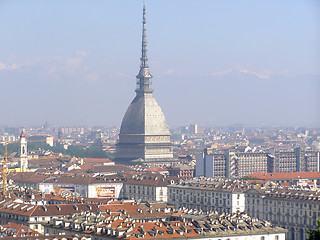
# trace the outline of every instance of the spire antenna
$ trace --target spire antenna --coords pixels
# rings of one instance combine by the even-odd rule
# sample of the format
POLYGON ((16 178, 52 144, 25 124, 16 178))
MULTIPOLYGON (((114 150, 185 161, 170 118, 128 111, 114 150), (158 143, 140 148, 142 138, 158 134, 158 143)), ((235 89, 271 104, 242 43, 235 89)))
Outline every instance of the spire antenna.
POLYGON ((147 48, 146 30, 146 13, 145 4, 143 7, 143 20, 142 39, 142 52, 141 63, 141 67, 148 67, 147 48))
POLYGON ((151 78, 152 80, 152 75, 150 74, 148 66, 147 47, 146 25, 146 11, 145 2, 144 0, 143 11, 143 18, 142 25, 143 23, 142 32, 142 41, 141 52, 141 56, 140 60, 141 60, 140 70, 137 76, 137 88, 136 90, 137 94, 151 93, 153 92, 151 78))

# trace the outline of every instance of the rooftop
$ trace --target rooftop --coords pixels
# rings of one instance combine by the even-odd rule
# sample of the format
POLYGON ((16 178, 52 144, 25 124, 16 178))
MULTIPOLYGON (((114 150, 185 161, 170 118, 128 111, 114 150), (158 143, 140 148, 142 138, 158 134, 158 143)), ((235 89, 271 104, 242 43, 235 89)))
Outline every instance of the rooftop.
POLYGON ((250 187, 250 186, 247 181, 233 180, 226 180, 210 178, 194 178, 189 180, 178 182, 174 184, 170 185, 170 187, 182 188, 199 189, 214 191, 233 192, 243 192, 247 191, 250 187))
POLYGON ((320 172, 281 172, 277 173, 254 173, 248 176, 250 177, 250 178, 266 180, 281 180, 300 179, 320 179, 320 172))

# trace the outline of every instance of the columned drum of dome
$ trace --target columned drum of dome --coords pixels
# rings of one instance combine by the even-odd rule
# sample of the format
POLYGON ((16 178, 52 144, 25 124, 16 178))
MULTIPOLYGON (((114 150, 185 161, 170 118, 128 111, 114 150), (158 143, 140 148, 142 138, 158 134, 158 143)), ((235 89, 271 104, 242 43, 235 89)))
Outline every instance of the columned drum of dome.
POLYGON ((159 105, 153 96, 152 81, 152 76, 149 71, 147 53, 146 26, 146 21, 145 6, 143 12, 142 46, 142 52, 140 69, 137 78, 136 96, 129 106, 122 121, 116 153, 116 159, 131 160, 140 158, 147 162, 156 161, 171 161, 173 158, 173 148, 170 139, 170 134, 167 122, 163 112, 159 105))

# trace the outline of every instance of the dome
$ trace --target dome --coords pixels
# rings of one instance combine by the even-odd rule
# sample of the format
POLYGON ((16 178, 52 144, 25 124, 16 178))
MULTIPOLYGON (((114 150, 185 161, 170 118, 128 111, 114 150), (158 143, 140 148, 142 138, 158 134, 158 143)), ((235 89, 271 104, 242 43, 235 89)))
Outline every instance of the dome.
POLYGON ((128 108, 124 116, 121 126, 120 130, 120 134, 132 134, 155 135, 170 135, 170 134, 167 122, 163 112, 161 108, 152 94, 146 94, 142 95, 137 95, 131 103, 128 108))
POLYGON ((116 159, 123 160, 128 160, 141 159, 152 162, 157 161, 172 161, 173 157, 173 147, 170 141, 170 134, 167 122, 163 112, 159 105, 153 96, 152 81, 151 82, 152 76, 149 71, 147 53, 146 29, 145 8, 144 6, 143 13, 142 51, 140 70, 137 76, 137 81, 136 96, 129 106, 123 118, 120 130, 119 139, 116 145, 116 159))

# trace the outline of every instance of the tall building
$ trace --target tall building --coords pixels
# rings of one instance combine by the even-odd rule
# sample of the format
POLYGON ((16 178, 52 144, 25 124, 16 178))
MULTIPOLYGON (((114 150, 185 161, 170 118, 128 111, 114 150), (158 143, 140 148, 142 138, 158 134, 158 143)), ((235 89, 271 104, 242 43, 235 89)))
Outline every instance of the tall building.
POLYGON ((268 172, 303 172, 307 171, 309 172, 316 171, 320 171, 320 151, 313 149, 307 149, 303 147, 297 147, 293 149, 270 149, 268 155, 268 172))
POLYGON ((146 24, 146 20, 145 5, 143 11, 142 49, 140 71, 136 77, 137 79, 136 96, 129 106, 122 121, 116 153, 116 159, 130 160, 137 159, 142 159, 147 162, 171 161, 173 157, 173 148, 170 139, 170 134, 167 122, 163 112, 153 95, 152 82, 152 76, 149 71, 147 53, 146 24))
POLYGON ((205 149, 203 154, 197 155, 196 162, 196 176, 214 177, 223 178, 239 178, 247 176, 253 173, 260 172, 267 172, 267 164, 268 160, 267 153, 261 152, 240 152, 233 149, 228 149, 220 153, 216 153, 209 149, 205 149))
POLYGON ((190 124, 189 129, 190 127, 190 133, 193 134, 197 134, 198 132, 198 125, 196 124, 190 124))
POLYGON ((22 172, 28 168, 28 164, 27 147, 27 143, 25 135, 24 129, 23 129, 20 136, 20 155, 19 153, 20 161, 20 168, 22 172))

